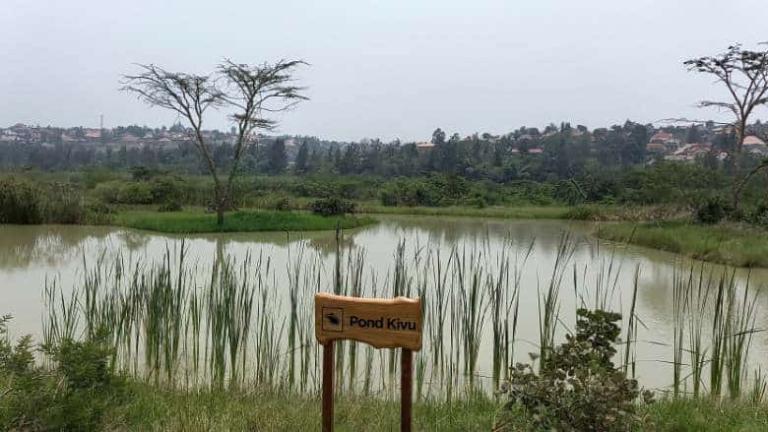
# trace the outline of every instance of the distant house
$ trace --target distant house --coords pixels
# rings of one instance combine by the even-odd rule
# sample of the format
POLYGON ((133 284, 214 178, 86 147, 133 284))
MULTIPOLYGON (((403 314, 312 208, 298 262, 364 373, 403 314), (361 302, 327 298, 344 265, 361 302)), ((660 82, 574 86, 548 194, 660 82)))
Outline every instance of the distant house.
POLYGON ((100 139, 101 137, 101 130, 99 129, 86 129, 85 128, 84 133, 85 138, 90 139, 100 139))
POLYGON ((528 149, 528 153, 531 154, 541 154, 545 151, 543 149, 538 147, 536 147, 528 149))
POLYGON ((647 144, 646 148, 647 152, 654 154, 658 154, 663 155, 667 153, 668 149, 664 144, 656 142, 651 142, 647 144))
POLYGON ((425 152, 430 151, 435 147, 435 144, 430 142, 418 142, 417 141, 416 146, 417 151, 421 152, 425 152))
POLYGON ((141 139, 130 133, 125 133, 120 137, 120 141, 124 143, 138 143, 141 139))
POLYGON ((766 143, 762 140, 756 136, 752 135, 744 137, 743 145, 746 146, 757 145, 766 146, 766 143))
POLYGON ((664 159, 679 161, 692 161, 711 152, 713 147, 708 143, 689 143, 676 151, 671 155, 667 155, 664 159))
POLYGON ((653 153, 664 154, 672 153, 676 151, 680 148, 680 141, 671 133, 663 131, 657 131, 650 139, 646 147, 646 150, 653 153))
POLYGON ((746 152, 763 156, 768 156, 768 146, 764 141, 757 137, 752 135, 744 138, 743 145, 743 150, 746 152))

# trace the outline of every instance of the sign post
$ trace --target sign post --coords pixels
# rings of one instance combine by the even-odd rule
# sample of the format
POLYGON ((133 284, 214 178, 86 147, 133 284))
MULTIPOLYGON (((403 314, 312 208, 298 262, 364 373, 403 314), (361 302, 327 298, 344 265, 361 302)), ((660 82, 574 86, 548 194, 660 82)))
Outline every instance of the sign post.
POLYGON ((373 299, 342 296, 319 292, 315 296, 315 332, 318 342, 323 345, 322 414, 322 431, 329 432, 333 431, 334 393, 334 340, 352 340, 367 343, 377 348, 402 348, 401 359, 401 431, 410 432, 412 421, 412 395, 413 351, 421 350, 422 340, 422 316, 420 300, 401 297, 390 299, 373 299))

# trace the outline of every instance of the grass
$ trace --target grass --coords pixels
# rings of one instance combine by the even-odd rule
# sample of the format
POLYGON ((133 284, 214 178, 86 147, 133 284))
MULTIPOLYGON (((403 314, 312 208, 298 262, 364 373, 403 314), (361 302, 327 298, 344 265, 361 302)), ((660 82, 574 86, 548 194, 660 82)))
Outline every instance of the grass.
MULTIPOLYGON (((153 386, 136 383, 133 387, 134 396, 127 405, 120 407, 111 417, 113 424, 105 426, 106 430, 212 431, 242 431, 247 430, 270 431, 283 431, 294 430, 309 431, 320 430, 320 402, 318 398, 289 393, 222 391, 210 391, 192 392, 159 389, 153 386)), ((474 397, 465 401, 443 402, 418 402, 414 404, 413 426, 416 431, 456 431, 491 430, 499 405, 486 397, 474 397)), ((386 431, 399 430, 399 401, 351 396, 337 396, 335 402, 335 431, 386 431)))
POLYGON ((191 210, 187 211, 162 213, 151 211, 128 211, 117 214, 114 219, 113 223, 119 226, 166 233, 191 234, 222 232, 290 231, 312 231, 333 230, 339 225, 344 229, 355 228, 375 223, 374 219, 370 217, 345 216, 339 217, 325 217, 305 212, 271 211, 262 210, 242 211, 227 214, 223 226, 219 227, 216 222, 216 215, 197 211, 191 210))
POLYGON ((764 405, 741 402, 717 401, 710 398, 692 399, 665 399, 650 405, 644 409, 648 417, 654 425, 653 430, 662 431, 689 432, 712 431, 727 431, 754 432, 768 430, 768 408, 764 405))
MULTIPOLYGON (((320 402, 318 398, 294 394, 252 391, 184 391, 158 388, 149 384, 132 383, 130 400, 110 413, 105 430, 210 431, 257 430, 261 431, 320 430, 320 402)), ((681 432, 688 431, 764 431, 768 426, 768 406, 743 402, 717 401, 708 398, 695 399, 664 399, 639 408, 639 412, 647 418, 650 425, 648 430, 681 432)), ((414 404, 413 429, 419 431, 487 431, 492 430, 502 404, 480 394, 464 400, 445 402, 440 401, 418 402, 414 404)), ((399 429, 399 403, 395 400, 349 396, 337 396, 335 403, 335 428, 340 431, 390 431, 399 429)), ((521 412, 504 431, 526 431, 525 416, 521 412)))
POLYGON ((482 208, 463 206, 431 207, 416 206, 412 207, 402 207, 384 206, 374 202, 359 202, 358 206, 359 212, 375 214, 391 214, 437 216, 493 217, 498 218, 523 219, 563 219, 567 218, 569 207, 561 206, 491 206, 482 208))
POLYGON ((595 234, 599 237, 608 240, 624 242, 667 251, 706 261, 742 267, 768 267, 768 235, 765 231, 739 225, 720 225, 710 226, 689 224, 682 222, 665 222, 661 223, 621 223, 601 225, 595 234))

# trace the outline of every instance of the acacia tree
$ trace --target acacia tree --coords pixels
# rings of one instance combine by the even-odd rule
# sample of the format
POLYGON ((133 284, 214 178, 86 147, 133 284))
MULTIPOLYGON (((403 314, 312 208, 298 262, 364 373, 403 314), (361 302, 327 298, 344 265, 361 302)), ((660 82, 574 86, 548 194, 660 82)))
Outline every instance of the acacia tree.
MULTIPOLYGON (((695 58, 684 62, 690 71, 707 74, 714 77, 716 81, 726 87, 730 96, 730 100, 722 101, 712 101, 706 100, 699 103, 700 107, 714 107, 730 111, 734 116, 733 126, 736 135, 735 160, 738 166, 743 147, 746 129, 750 116, 757 107, 768 103, 768 50, 755 51, 743 49, 740 44, 731 46, 724 52, 718 55, 695 58)), ((753 176, 762 169, 768 168, 768 160, 763 160, 759 165, 738 179, 734 185, 733 194, 733 206, 738 209, 742 190, 749 180, 753 176)))
POLYGON ((217 222, 219 226, 223 225, 225 212, 231 205, 234 181, 239 172, 241 158, 256 141, 256 130, 273 130, 279 122, 268 115, 289 110, 307 97, 302 94, 304 88, 294 85, 293 74, 298 67, 307 64, 300 60, 282 60, 273 64, 265 63, 258 65, 239 64, 225 59, 212 74, 198 75, 168 71, 161 67, 150 64, 139 64, 139 73, 124 76, 123 90, 136 95, 141 100, 153 106, 177 112, 189 125, 190 139, 196 146, 214 182, 213 206, 217 214, 217 222), (231 163, 226 167, 218 166, 215 161, 212 145, 203 132, 203 123, 209 109, 225 109, 235 128, 235 138, 231 163))

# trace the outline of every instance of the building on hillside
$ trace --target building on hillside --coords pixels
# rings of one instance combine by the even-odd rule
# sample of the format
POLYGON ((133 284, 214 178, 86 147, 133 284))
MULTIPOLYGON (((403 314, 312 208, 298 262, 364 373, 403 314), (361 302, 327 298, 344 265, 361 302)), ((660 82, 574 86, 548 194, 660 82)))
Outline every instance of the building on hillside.
POLYGON ((744 138, 743 145, 743 150, 746 152, 762 156, 768 156, 768 145, 762 140, 756 136, 752 135, 744 138))
POLYGON ((680 161, 692 161, 711 152, 713 147, 708 143, 689 143, 675 151, 673 154, 665 156, 665 160, 680 161))
POLYGON ((651 142, 647 144, 646 149, 647 152, 652 154, 659 155, 663 155, 667 154, 669 150, 668 149, 664 144, 656 142, 651 142))
POLYGON ((416 143, 416 147, 417 151, 422 152, 427 152, 432 150, 435 146, 435 144, 431 142, 425 142, 418 142, 416 143))
POLYGON ((84 130, 84 135, 86 139, 95 140, 100 139, 102 135, 100 129, 90 129, 90 128, 84 130))
POLYGON ((667 154, 676 152, 680 147, 680 140, 678 139, 671 133, 663 131, 657 131, 650 139, 646 148, 649 152, 667 154))

